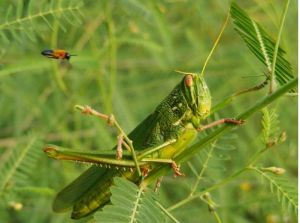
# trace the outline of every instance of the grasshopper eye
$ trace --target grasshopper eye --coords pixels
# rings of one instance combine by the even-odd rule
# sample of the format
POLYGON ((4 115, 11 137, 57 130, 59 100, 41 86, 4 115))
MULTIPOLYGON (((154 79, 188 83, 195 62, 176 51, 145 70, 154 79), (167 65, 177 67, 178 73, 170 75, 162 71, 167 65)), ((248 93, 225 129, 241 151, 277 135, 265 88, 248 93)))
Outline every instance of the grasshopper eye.
POLYGON ((193 79, 192 75, 186 75, 185 78, 185 83, 187 87, 189 87, 193 86, 193 79))

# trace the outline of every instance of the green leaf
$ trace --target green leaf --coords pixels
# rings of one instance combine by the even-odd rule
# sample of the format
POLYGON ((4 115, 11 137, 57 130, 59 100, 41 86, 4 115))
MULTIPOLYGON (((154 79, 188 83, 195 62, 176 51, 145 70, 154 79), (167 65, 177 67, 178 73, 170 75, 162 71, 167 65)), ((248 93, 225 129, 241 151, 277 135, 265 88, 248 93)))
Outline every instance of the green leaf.
POLYGON ((18 186, 27 185, 28 177, 34 172, 38 158, 42 153, 38 150, 41 146, 39 142, 36 141, 36 139, 31 139, 31 140, 26 147, 19 146, 12 151, 9 156, 0 167, 0 196, 6 192, 10 189, 16 188, 18 186))
POLYGON ((262 135, 262 139, 263 143, 267 145, 269 143, 273 140, 277 139, 277 138, 279 134, 279 123, 278 116, 276 113, 275 109, 270 110, 268 107, 265 107, 262 111, 263 115, 262 120, 262 128, 263 126, 262 135))
POLYGON ((154 22, 154 18, 153 13, 149 8, 146 3, 142 1, 132 0, 125 0, 127 1, 122 0, 120 1, 118 1, 118 3, 125 12, 132 16, 136 16, 152 24, 154 22))
POLYGON ((12 15, 13 6, 11 5, 9 5, 6 11, 5 22, 8 22, 9 19, 12 15))
MULTIPOLYGON (((0 17, 0 31, 7 30, 12 34, 5 37, 8 39, 14 39, 21 43, 24 41, 23 35, 24 33, 28 36, 28 40, 35 41, 35 36, 41 35, 45 32, 41 32, 40 27, 41 24, 46 23, 52 30, 52 22, 56 20, 58 21, 59 25, 64 32, 66 32, 65 23, 69 22, 72 26, 73 25, 77 25, 81 23, 79 16, 80 12, 79 9, 83 4, 81 0, 72 1, 74 6, 69 6, 69 5, 61 7, 55 0, 45 1, 36 1, 30 0, 25 4, 23 0, 19 0, 15 8, 11 5, 7 8, 6 13, 3 17, 5 22, 1 21, 0 17), (26 32, 29 22, 31 29, 31 33, 26 32), (70 22, 72 19, 69 18, 73 18, 74 22, 71 23, 70 22), (61 18, 63 14, 64 18, 61 18), (27 6, 25 10, 25 5, 27 6)), ((67 2, 66 0, 62 0, 61 3, 67 2)), ((6 33, 2 34, 6 35, 6 33)))
POLYGON ((22 0, 18 1, 16 12, 16 19, 20 19, 22 16, 23 8, 23 4, 24 4, 22 0))
POLYGON ((282 176, 272 175, 262 171, 257 168, 253 168, 253 170, 254 170, 258 173, 270 184, 271 192, 277 196, 279 202, 281 202, 283 208, 286 208, 288 211, 292 206, 296 211, 298 208, 298 199, 297 186, 296 181, 294 184, 289 178, 282 176))
POLYGON ((149 190, 145 192, 145 188, 140 188, 133 183, 117 176, 114 180, 114 186, 111 187, 111 194, 112 192, 111 201, 112 205, 108 205, 104 207, 102 211, 97 212, 94 217, 97 222, 117 222, 121 223, 146 222, 152 223, 159 222, 165 222, 165 217, 156 203, 154 198, 155 194, 149 190))
MULTIPOLYGON (((231 8, 231 16, 235 25, 235 29, 240 35, 247 45, 250 50, 266 67, 267 73, 268 78, 272 72, 272 64, 274 53, 275 46, 275 42, 264 30, 258 23, 251 19, 247 13, 239 7, 236 3, 232 3, 231 8)), ((278 49, 276 62, 275 67, 275 76, 277 81, 281 86, 293 79, 292 69, 290 64, 284 57, 285 51, 279 47, 278 49)))

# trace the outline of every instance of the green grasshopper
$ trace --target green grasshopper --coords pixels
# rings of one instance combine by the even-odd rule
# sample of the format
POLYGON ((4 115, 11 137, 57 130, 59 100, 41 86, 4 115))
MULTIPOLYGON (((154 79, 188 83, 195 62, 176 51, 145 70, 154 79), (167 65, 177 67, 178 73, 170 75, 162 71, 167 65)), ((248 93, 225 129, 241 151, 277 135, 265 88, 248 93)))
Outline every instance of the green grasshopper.
MULTIPOLYGON (((191 73, 185 73, 184 77, 180 82, 162 102, 156 107, 155 111, 143 120, 128 136, 124 135, 126 142, 118 139, 118 145, 111 151, 107 151, 96 153, 75 152, 74 150, 63 149, 56 146, 49 145, 44 150, 50 158, 69 160, 96 164, 87 170, 70 184, 57 194, 53 204, 54 211, 59 212, 65 211, 73 206, 71 218, 76 219, 84 217, 92 213, 110 202, 110 187, 113 183, 114 176, 121 176, 139 185, 143 180, 147 179, 147 173, 156 168, 162 165, 170 165, 177 176, 183 175, 176 164, 173 159, 186 150, 196 137, 198 132, 219 124, 224 123, 242 124, 242 121, 231 119, 222 119, 206 125, 200 124, 206 119, 210 113, 211 105, 211 98, 209 89, 202 75, 191 73), (121 159, 120 149, 123 144, 129 151, 124 151, 121 159)), ((103 114, 99 113, 88 107, 79 107, 84 113, 93 114, 114 123, 112 118, 103 114)))

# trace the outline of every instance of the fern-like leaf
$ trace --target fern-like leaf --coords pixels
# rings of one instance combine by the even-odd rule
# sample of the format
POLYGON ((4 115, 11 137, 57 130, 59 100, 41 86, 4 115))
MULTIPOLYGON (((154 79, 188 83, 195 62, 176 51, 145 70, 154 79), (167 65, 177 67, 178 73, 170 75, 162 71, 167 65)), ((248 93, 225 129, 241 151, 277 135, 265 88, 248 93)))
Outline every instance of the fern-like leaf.
POLYGON ((263 126, 262 135, 262 140, 265 145, 270 145, 277 142, 277 141, 279 134, 279 123, 278 116, 276 113, 275 109, 270 110, 268 107, 265 107, 262 111, 263 115, 262 120, 262 128, 263 126))
POLYGON ((130 223, 143 222, 156 223, 164 222, 165 218, 159 207, 157 205, 154 198, 155 194, 151 191, 144 192, 144 189, 137 186, 131 182, 117 176, 114 180, 115 185, 111 187, 111 192, 112 194, 111 199, 112 205, 108 205, 103 208, 103 211, 100 211, 95 214, 95 218, 96 222, 108 222, 130 223))
MULTIPOLYGON (((245 42, 252 53, 266 66, 268 74, 272 74, 272 63, 274 54, 275 44, 274 40, 269 36, 259 24, 249 17, 250 16, 235 3, 232 3, 231 8, 231 16, 233 20, 235 25, 235 29, 240 35, 245 42)), ((277 81, 281 86, 293 79, 292 69, 290 64, 284 57, 285 51, 279 47, 278 49, 276 62, 275 67, 275 76, 277 81)))
POLYGON ((40 150, 41 146, 36 139, 31 139, 26 147, 16 147, 4 164, 1 166, 0 173, 0 196, 8 190, 17 186, 25 186, 29 175, 34 172, 35 165, 37 161, 38 156, 42 154, 40 150))
POLYGON ((236 146, 233 145, 232 140, 233 142, 232 138, 234 138, 234 131, 227 133, 225 137, 221 137, 218 141, 217 139, 216 142, 214 146, 215 148, 212 154, 212 159, 210 162, 209 167, 216 170, 223 171, 223 172, 226 171, 226 166, 224 163, 231 159, 231 154, 237 149, 236 146))
POLYGON ((38 1, 28 0, 30 1, 19 0, 17 6, 10 5, 6 11, 6 14, 2 16, 2 20, 0 17, 0 36, 6 42, 10 39, 14 39, 21 42, 25 39, 21 38, 25 35, 27 36, 29 40, 35 41, 35 35, 39 33, 41 27, 39 21, 43 22, 51 29, 53 29, 52 24, 53 19, 57 19, 63 31, 63 26, 62 22, 66 22, 72 25, 79 24, 78 13, 81 14, 80 9, 83 4, 81 0, 71 1, 57 1, 53 0, 49 1, 38 1), (41 8, 40 5, 45 6, 41 8))
POLYGON ((119 0, 118 3, 125 12, 132 16, 136 16, 141 18, 150 23, 153 23, 154 21, 153 13, 151 11, 147 6, 146 2, 134 0, 129 0, 123 1, 125 0, 119 0))
POLYGON ((280 176, 274 175, 272 175, 261 170, 257 168, 253 168, 256 172, 260 174, 265 180, 269 182, 271 192, 275 194, 280 202, 282 203, 282 207, 285 208, 289 209, 293 209, 297 215, 298 207, 298 197, 297 188, 296 184, 293 185, 290 180, 290 179, 280 176))

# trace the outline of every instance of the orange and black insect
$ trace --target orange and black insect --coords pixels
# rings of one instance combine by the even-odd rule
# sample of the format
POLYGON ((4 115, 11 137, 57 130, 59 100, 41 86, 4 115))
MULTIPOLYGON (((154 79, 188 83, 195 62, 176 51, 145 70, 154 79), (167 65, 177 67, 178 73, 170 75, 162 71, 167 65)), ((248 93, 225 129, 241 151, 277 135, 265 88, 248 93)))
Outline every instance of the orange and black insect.
POLYGON ((58 59, 65 59, 69 60, 71 56, 78 56, 76 55, 72 55, 67 52, 67 51, 59 49, 52 50, 46 49, 41 52, 41 54, 49 58, 58 59))

